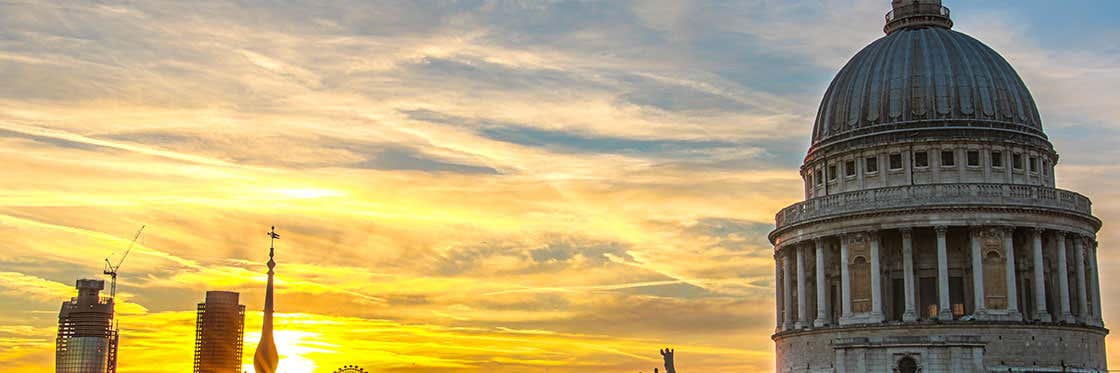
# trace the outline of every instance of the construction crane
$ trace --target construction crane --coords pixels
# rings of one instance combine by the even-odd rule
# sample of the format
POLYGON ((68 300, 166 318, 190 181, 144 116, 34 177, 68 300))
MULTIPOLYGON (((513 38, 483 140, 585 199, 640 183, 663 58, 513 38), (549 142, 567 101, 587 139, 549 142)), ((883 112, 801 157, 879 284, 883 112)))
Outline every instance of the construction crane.
POLYGON ((147 225, 142 225, 140 229, 139 229, 116 265, 113 265, 110 259, 112 256, 105 258, 105 268, 103 273, 111 277, 110 298, 115 300, 116 285, 118 270, 125 260, 136 242, 142 233, 146 226, 147 225))

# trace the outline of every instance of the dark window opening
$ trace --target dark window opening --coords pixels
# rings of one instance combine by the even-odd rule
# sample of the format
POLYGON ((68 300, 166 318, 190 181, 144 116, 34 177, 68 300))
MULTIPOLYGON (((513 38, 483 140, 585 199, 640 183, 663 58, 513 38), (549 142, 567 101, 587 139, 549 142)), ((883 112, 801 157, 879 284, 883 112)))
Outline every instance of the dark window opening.
POLYGON ((941 151, 941 166, 948 167, 955 166, 955 151, 941 151))
POLYGON ((1033 172, 1038 172, 1038 158, 1036 157, 1030 157, 1030 171, 1033 172))
POLYGON ((964 281, 963 277, 955 276, 949 276, 949 282, 950 308, 954 319, 959 319, 971 311, 965 309, 965 302, 964 281))
POLYGON ((915 359, 909 356, 905 356, 898 361, 897 372, 902 373, 918 373, 918 367, 917 363, 915 359))
POLYGON ((889 313, 891 316, 891 320, 900 321, 903 319, 903 314, 905 310, 905 284, 903 279, 899 278, 897 279, 891 279, 891 293, 892 295, 890 304, 891 308, 889 313))
POLYGON ((914 153, 914 167, 929 167, 928 153, 924 151, 914 153))
POLYGON ((874 173, 878 171, 878 167, 877 163, 878 157, 869 157, 865 159, 865 169, 867 173, 874 173))
POLYGON ((935 277, 920 277, 918 289, 919 301, 921 309, 919 311, 923 319, 934 319, 938 316, 939 308, 938 279, 935 277))
POLYGON ((975 167, 980 166, 979 151, 973 150, 967 151, 967 165, 975 167))
POLYGON ((889 157, 889 166, 891 170, 899 170, 903 168, 901 154, 891 154, 889 157))
POLYGON ((856 165, 855 161, 847 161, 845 164, 845 176, 855 176, 856 172, 856 165))
POLYGON ((828 176, 829 180, 835 180, 837 176, 837 172, 836 167, 835 165, 832 165, 828 167, 828 176))
POLYGON ((824 180, 822 173, 823 173, 821 169, 817 169, 815 172, 815 179, 818 185, 823 184, 824 180))
POLYGON ((1002 160, 1003 162, 1002 152, 998 151, 992 151, 991 154, 991 166, 994 168, 1001 168, 1003 167, 1002 160))
POLYGON ((1016 153, 1012 155, 1012 158, 1013 168, 1017 170, 1022 170, 1023 168, 1023 162, 1022 155, 1017 153, 1016 153))

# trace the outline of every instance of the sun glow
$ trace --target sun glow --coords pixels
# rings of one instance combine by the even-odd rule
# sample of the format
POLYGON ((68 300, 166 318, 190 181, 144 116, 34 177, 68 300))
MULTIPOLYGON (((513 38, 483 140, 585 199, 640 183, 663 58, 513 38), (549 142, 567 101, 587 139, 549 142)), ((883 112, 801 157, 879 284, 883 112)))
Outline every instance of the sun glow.
MULTIPOLYGON (((277 330, 274 334, 274 341, 279 352, 278 373, 307 373, 316 371, 318 366, 309 355, 315 353, 330 352, 315 346, 323 343, 315 341, 321 339, 321 335, 315 332, 284 330, 277 330)), ((243 370, 251 372, 255 370, 251 360, 256 350, 246 351, 245 355, 250 363, 243 364, 243 370)), ((259 339, 260 332, 246 336, 247 347, 250 340, 255 344, 259 339)))

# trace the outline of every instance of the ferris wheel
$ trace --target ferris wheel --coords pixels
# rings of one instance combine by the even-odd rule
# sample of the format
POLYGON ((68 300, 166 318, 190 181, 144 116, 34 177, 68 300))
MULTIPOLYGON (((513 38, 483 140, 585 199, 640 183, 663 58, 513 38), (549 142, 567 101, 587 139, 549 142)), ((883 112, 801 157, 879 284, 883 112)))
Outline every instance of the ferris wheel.
POLYGON ((333 372, 334 373, 367 373, 364 369, 359 367, 355 365, 346 365, 333 372))

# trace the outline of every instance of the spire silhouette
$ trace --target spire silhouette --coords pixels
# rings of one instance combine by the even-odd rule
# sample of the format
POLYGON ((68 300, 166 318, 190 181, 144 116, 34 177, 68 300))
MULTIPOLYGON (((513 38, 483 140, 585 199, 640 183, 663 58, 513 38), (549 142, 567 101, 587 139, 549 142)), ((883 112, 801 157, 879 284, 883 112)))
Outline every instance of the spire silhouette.
POLYGON ((273 338, 273 313, 274 309, 273 292, 273 287, 274 269, 276 265, 274 258, 274 241, 280 238, 273 226, 269 232, 270 242, 269 261, 267 262, 268 270, 267 286, 263 314, 263 322, 260 342, 257 347, 254 358, 254 367, 256 373, 275 373, 277 370, 278 360, 278 356, 275 344, 273 338))

